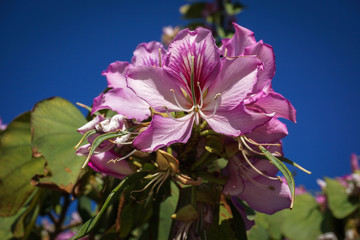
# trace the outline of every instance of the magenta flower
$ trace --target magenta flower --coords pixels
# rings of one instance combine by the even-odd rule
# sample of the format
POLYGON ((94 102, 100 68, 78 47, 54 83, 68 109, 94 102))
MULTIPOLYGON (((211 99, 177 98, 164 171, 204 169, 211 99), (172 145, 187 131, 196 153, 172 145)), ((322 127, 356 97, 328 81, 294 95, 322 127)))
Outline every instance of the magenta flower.
POLYGON ((169 47, 167 60, 162 68, 150 66, 139 66, 128 70, 127 79, 128 85, 138 96, 144 100, 155 110, 162 113, 167 113, 168 117, 164 117, 160 115, 154 115, 150 126, 135 139, 134 146, 144 151, 153 151, 161 147, 177 142, 185 143, 189 139, 194 122, 197 126, 203 118, 213 130, 219 133, 235 137, 251 131, 256 127, 262 125, 271 119, 272 114, 252 112, 246 109, 244 100, 251 94, 257 81, 257 74, 262 68, 262 64, 257 56, 241 56, 234 58, 220 58, 220 51, 217 47, 210 31, 199 27, 195 32, 187 29, 180 31, 169 47), (183 117, 175 118, 172 114, 179 112, 186 113, 183 117))
POLYGON ((8 127, 7 126, 6 124, 3 124, 1 117, 0 119, 0 130, 4 130, 8 127))

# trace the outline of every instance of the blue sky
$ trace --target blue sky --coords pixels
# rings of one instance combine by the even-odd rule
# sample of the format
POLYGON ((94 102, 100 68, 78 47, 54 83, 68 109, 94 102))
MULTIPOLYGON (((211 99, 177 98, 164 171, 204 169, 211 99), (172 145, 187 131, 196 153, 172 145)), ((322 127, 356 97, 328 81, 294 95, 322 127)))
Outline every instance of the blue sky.
MULTIPOLYGON (((257 40, 263 39, 265 43, 272 45, 275 50, 277 69, 273 84, 274 89, 289 99, 297 109, 298 124, 287 122, 289 129, 289 136, 284 139, 285 156, 314 172, 311 176, 298 171, 295 183, 304 185, 310 189, 317 189, 316 178, 340 176, 350 172, 349 159, 351 152, 360 153, 360 114, 358 110, 360 81, 358 72, 360 67, 360 27, 360 4, 357 0, 301 1, 273 0, 246 0, 241 2, 248 6, 238 17, 239 24, 254 31, 257 40)), ((106 86, 106 79, 100 74, 112 62, 117 60, 130 61, 134 49, 140 42, 159 41, 163 27, 169 25, 175 26, 187 23, 180 19, 179 8, 185 1, 161 1, 83 0, 46 0, 28 1, 22 0, 4 1, 0 2, 0 78, 2 91, 0 95, 0 116, 6 124, 23 112, 31 109, 36 102, 52 96, 60 96, 74 102, 81 102, 90 106, 93 100, 106 86)))

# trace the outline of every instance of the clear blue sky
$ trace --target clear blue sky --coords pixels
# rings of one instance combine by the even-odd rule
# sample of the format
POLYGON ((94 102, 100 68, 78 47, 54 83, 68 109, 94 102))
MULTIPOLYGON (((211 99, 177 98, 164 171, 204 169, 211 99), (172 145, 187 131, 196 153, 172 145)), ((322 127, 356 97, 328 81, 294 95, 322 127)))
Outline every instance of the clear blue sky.
MULTIPOLYGON (((277 70, 273 83, 275 90, 291 100, 298 113, 298 124, 287 122, 289 129, 289 136, 284 139, 285 156, 313 171, 312 176, 299 172, 296 178, 296 183, 305 185, 308 189, 318 189, 315 180, 324 176, 340 176, 350 172, 349 159, 351 152, 360 153, 360 126, 358 105, 360 101, 359 87, 360 51, 360 2, 356 0, 301 1, 275 0, 246 0, 242 1, 247 7, 238 18, 238 23, 254 31, 257 41, 261 39, 274 47, 276 58, 277 70)), ((90 105, 92 101, 106 86, 106 79, 100 74, 112 62, 117 60, 130 61, 134 49, 140 43, 160 39, 163 26, 185 24, 178 11, 179 7, 187 2, 178 0, 174 1, 163 0, 157 1, 87 0, 39 0, 35 1, 15 0, 0 0, 0 61, 1 101, 0 116, 7 124, 19 114, 32 108, 37 101, 53 96, 61 96, 73 102, 80 102, 90 105)))

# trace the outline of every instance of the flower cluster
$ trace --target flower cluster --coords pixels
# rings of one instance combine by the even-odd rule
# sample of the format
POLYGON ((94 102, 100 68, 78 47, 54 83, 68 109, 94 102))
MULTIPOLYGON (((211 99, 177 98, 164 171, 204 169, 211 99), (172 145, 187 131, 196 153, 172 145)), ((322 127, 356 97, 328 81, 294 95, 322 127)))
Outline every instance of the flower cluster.
POLYGON ((90 143, 77 149, 78 155, 88 155, 89 166, 97 171, 121 179, 137 171, 143 171, 145 162, 153 164, 156 169, 146 178, 147 184, 143 189, 159 190, 166 180, 171 179, 180 187, 187 185, 192 185, 192 198, 180 208, 174 218, 178 221, 177 233, 173 237, 180 239, 186 236, 202 236, 197 226, 210 226, 213 218, 213 205, 234 206, 244 218, 248 229, 252 223, 246 220, 244 208, 250 207, 258 211, 270 214, 292 205, 292 194, 287 183, 276 175, 280 169, 267 158, 283 158, 281 139, 287 135, 287 127, 277 118, 284 118, 296 122, 296 111, 289 101, 272 89, 271 81, 275 73, 275 60, 272 47, 260 41, 256 41, 253 32, 234 23, 235 33, 231 39, 223 39, 221 47, 217 46, 211 32, 203 27, 192 31, 186 29, 179 31, 167 49, 159 42, 141 43, 135 50, 131 62, 113 62, 103 74, 107 78, 109 90, 94 99, 92 110, 93 119, 78 130, 90 143), (187 217, 178 217, 184 212, 186 207, 187 217), (212 200, 205 201, 207 195, 213 196, 212 200))

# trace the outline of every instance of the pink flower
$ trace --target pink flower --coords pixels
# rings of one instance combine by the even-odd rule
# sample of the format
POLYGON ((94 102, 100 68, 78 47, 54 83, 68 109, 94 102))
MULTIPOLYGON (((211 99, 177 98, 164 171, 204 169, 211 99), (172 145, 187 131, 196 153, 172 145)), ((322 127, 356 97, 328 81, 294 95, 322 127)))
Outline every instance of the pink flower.
POLYGON ((4 130, 8 127, 7 126, 6 124, 3 124, 1 117, 0 119, 0 130, 4 130))
POLYGON ((264 124, 271 119, 272 114, 260 113, 249 111, 245 106, 245 99, 252 94, 254 86, 256 85, 258 72, 262 70, 262 63, 258 57, 252 55, 240 56, 233 58, 221 58, 220 53, 209 30, 202 28, 192 31, 186 29, 179 32, 169 47, 167 60, 162 68, 150 66, 139 66, 128 70, 127 79, 128 85, 138 96, 144 100, 155 110, 162 113, 168 113, 168 118, 160 115, 154 115, 150 126, 135 139, 134 146, 144 151, 153 151, 161 147, 177 142, 185 143, 189 139, 194 122, 197 126, 203 118, 213 130, 219 133, 235 137, 251 131, 256 127, 264 124), (183 117, 175 118, 172 113, 186 113, 183 117))

